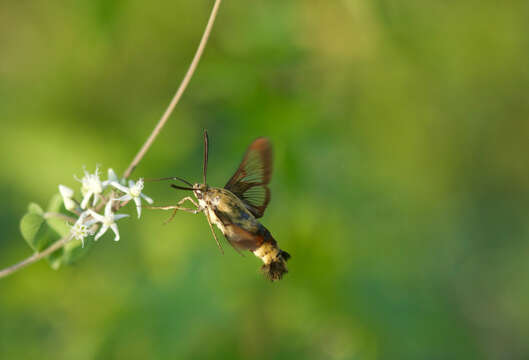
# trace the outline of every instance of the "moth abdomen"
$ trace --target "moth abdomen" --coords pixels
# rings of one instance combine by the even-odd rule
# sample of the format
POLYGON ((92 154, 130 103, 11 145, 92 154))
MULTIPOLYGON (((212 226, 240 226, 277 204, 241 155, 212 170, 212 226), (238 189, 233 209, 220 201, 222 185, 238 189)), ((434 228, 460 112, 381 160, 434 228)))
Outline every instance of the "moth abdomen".
POLYGON ((258 257, 262 260, 264 264, 261 269, 266 278, 272 281, 280 280, 288 271, 286 263, 290 256, 290 254, 280 249, 275 240, 267 231, 268 235, 261 246, 253 252, 258 257))
POLYGON ((281 250, 280 251, 280 256, 286 261, 288 261, 291 257, 291 256, 288 252, 281 250))
POLYGON ((269 264, 265 264, 260 268, 265 277, 271 281, 276 281, 281 279, 284 274, 288 273, 288 270, 286 264, 287 261, 290 256, 289 254, 279 249, 279 254, 276 259, 273 259, 269 264), (286 257, 282 256, 286 253, 286 257))

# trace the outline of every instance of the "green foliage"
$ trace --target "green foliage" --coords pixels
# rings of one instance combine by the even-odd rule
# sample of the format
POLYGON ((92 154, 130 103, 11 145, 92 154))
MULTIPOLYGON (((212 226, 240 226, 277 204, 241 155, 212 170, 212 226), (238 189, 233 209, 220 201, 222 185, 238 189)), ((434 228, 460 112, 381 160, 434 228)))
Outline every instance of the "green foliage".
MULTIPOLYGON (((67 236, 70 230, 70 227, 65 220, 57 217, 50 216, 46 219, 49 226, 57 233, 62 237, 67 236)), ((48 205, 47 211, 50 213, 61 213, 62 204, 63 202, 60 194, 55 194, 51 199, 48 205)))
MULTIPOLYGON (((61 194, 55 194, 49 202, 46 213, 37 203, 30 203, 27 212, 22 218, 20 222, 20 230, 23 238, 35 252, 41 252, 60 239, 68 235, 70 231, 70 226, 64 219, 53 214, 58 214, 67 215, 63 211, 61 194)), ((85 241, 86 245, 83 248, 81 240, 72 239, 63 248, 58 250, 47 256, 48 262, 53 269, 58 269, 63 265, 72 264, 86 254, 92 243, 91 241, 85 241)))
MULTIPOLYGON (((426 359, 529 359, 529 66, 529 1, 464 1, 336 1, 223 1, 206 51, 183 98, 133 176, 149 178, 178 175, 194 182, 200 179, 202 130, 207 127, 211 141, 209 185, 222 186, 235 170, 247 145, 257 136, 268 136, 274 145, 272 200, 261 222, 292 257, 286 278, 270 285, 258 273, 260 262, 250 253, 242 257, 227 247, 221 257, 203 216, 183 213, 164 226, 167 212, 144 210, 140 223, 134 216, 120 227, 121 241, 104 236, 87 258, 54 274, 43 261, 0 281, 0 359, 233 359, 421 360, 426 359)), ((7 266, 21 260, 27 249, 20 239, 18 222, 27 202, 35 200, 48 212, 46 201, 59 183, 78 189, 72 175, 82 176, 81 165, 125 170, 169 102, 194 53, 212 1, 167 1, 79 0, 65 3, 58 1, 0 1, 0 116, 2 123, 0 194, 4 205, 0 210, 0 264, 7 266)), ((171 205, 187 193, 171 190, 166 183, 146 183, 144 191, 160 205, 171 205)), ((34 235, 44 225, 38 216, 25 231, 34 235)), ((73 259, 81 247, 72 241, 66 251, 73 259)))
MULTIPOLYGON (((83 248, 81 240, 71 239, 63 248, 60 263, 62 265, 66 265, 73 264, 87 253, 93 244, 89 239, 85 239, 85 245, 83 248)), ((68 235, 70 231, 70 226, 62 219, 55 217, 49 217, 47 220, 49 226, 63 237, 68 235)), ((63 201, 60 194, 55 194, 50 201, 48 207, 48 212, 59 213, 63 210, 63 201)))
POLYGON ((21 220, 20 225, 20 229, 23 237, 33 250, 37 251, 41 251, 51 244, 49 230, 50 230, 44 217, 44 213, 41 207, 38 204, 32 203, 28 207, 28 211, 21 220))

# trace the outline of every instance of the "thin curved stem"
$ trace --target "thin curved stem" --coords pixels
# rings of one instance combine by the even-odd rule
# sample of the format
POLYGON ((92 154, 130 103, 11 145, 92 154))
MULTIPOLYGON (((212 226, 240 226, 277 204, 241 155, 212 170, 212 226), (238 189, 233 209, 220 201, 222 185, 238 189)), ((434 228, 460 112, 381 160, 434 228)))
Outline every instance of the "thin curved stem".
MULTIPOLYGON (((190 65, 186 73, 168 107, 145 142, 124 173, 123 177, 128 178, 145 155, 164 126, 187 87, 196 69, 200 59, 203 53, 211 32, 221 1, 222 0, 215 0, 209 19, 197 49, 190 65)), ((63 247, 72 237, 70 235, 59 240, 43 251, 35 254, 20 262, 7 268, 0 270, 0 278, 5 277, 24 267, 36 262, 63 247)), ((100 207, 104 206, 104 202, 98 205, 100 207)))
POLYGON ((177 91, 163 115, 148 138, 124 173, 123 177, 125 178, 129 177, 132 172, 145 155, 165 124, 172 113, 176 105, 179 101, 194 73, 205 48, 210 35, 213 24, 217 15, 221 0, 215 0, 215 2, 206 27, 196 52, 190 65, 177 91))
POLYGON ((71 240, 72 236, 70 235, 59 240, 54 243, 49 247, 42 251, 43 252, 36 253, 24 260, 16 264, 2 270, 0 270, 0 279, 7 276, 22 268, 38 261, 54 252, 59 249, 63 247, 67 242, 71 240))
POLYGON ((76 219, 70 216, 55 212, 46 212, 42 215, 45 219, 54 218, 58 218, 66 221, 73 224, 74 223, 76 222, 76 219))

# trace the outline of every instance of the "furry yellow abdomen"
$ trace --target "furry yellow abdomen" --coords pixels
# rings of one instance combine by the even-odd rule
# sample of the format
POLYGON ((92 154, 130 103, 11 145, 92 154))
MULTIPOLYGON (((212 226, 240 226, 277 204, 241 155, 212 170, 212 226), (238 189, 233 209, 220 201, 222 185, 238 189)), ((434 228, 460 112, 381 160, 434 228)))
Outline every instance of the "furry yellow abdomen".
POLYGON ((259 248, 254 251, 253 250, 254 255, 261 259, 265 265, 269 264, 273 261, 277 261, 278 259, 279 254, 280 250, 277 247, 277 246, 269 242, 264 242, 259 248))

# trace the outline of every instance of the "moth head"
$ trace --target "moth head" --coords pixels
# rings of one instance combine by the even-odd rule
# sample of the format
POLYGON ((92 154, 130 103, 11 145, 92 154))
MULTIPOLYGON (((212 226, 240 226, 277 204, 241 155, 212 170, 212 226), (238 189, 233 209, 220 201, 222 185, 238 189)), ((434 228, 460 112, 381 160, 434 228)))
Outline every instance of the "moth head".
POLYGON ((207 184, 195 183, 193 186, 193 192, 197 199, 202 199, 204 194, 207 190, 208 188, 207 184))

